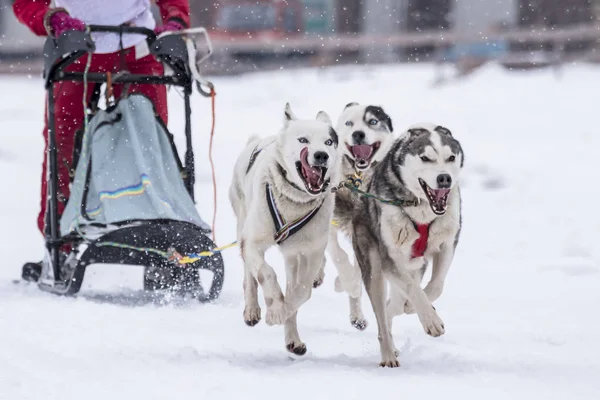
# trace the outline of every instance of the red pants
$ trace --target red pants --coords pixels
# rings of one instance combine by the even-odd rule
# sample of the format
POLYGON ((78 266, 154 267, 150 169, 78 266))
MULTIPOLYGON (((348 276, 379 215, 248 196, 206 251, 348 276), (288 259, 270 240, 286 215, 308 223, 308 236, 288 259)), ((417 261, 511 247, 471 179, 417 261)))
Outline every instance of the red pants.
MULTIPOLYGON (((63 82, 54 83, 53 94, 55 101, 55 131, 57 147, 58 173, 58 212, 61 216, 69 196, 69 169, 72 159, 75 132, 82 127, 84 115, 84 82, 63 82)), ((160 76, 164 74, 163 65, 150 55, 136 60, 134 48, 126 49, 124 59, 127 70, 133 74, 155 75, 160 76)), ((166 87, 162 85, 132 84, 129 88, 129 93, 140 93, 145 95, 154 103, 157 113, 167 125, 168 117, 166 87)), ((93 54, 89 72, 118 72, 123 62, 118 52, 107 54, 93 54)), ((41 208, 38 218, 38 228, 44 233, 47 196, 46 170, 47 166, 48 127, 47 104, 43 134, 45 141, 45 149, 42 173, 41 194, 41 208)), ((66 71, 79 72, 84 72, 88 56, 83 56, 76 62, 68 67, 66 71)), ((123 85, 113 85, 115 100, 119 97, 123 89, 123 85)), ((90 99, 95 84, 88 83, 86 105, 90 99)))

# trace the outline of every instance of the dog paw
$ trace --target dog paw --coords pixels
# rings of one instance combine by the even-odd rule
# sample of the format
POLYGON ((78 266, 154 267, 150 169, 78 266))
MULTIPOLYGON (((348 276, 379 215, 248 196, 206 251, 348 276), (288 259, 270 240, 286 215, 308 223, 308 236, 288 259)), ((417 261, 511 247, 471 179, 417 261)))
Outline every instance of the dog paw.
POLYGON ((362 318, 357 318, 355 319, 351 319, 351 325, 355 328, 361 331, 365 330, 368 325, 368 323, 366 319, 362 318))
POLYGON ((252 327, 258 324, 261 319, 261 311, 260 307, 245 307, 243 315, 245 324, 251 327, 252 327))
POLYGON ((398 349, 395 349, 394 351, 394 355, 397 357, 399 357, 400 353, 398 349))
POLYGON ((313 288, 317 288, 321 286, 324 280, 324 273, 322 272, 320 272, 318 277, 313 281, 313 288))
POLYGON ((271 326, 276 325, 283 325, 289 316, 286 308, 283 303, 280 304, 271 306, 267 308, 266 316, 265 320, 267 325, 271 326))
POLYGON ((445 328, 443 322, 433 307, 430 312, 426 315, 421 318, 421 322, 424 329, 427 334, 433 337, 439 337, 445 333, 445 328))
POLYGON ((293 342, 289 342, 286 346, 287 351, 296 355, 301 356, 305 355, 307 351, 307 346, 303 343, 301 343, 297 344, 293 342))
POLYGON ((380 367, 395 368, 400 367, 400 363, 398 359, 395 356, 393 359, 383 360, 379 363, 380 367))

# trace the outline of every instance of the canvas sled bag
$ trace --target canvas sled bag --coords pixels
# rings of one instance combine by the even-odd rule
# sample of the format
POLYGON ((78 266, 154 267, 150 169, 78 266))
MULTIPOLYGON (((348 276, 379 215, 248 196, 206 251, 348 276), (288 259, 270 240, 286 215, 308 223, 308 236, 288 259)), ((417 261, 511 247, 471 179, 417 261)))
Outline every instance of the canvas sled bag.
POLYGON ((112 107, 106 110, 98 110, 89 122, 88 128, 82 138, 71 188, 71 194, 60 222, 61 235, 76 234, 99 235, 120 227, 155 220, 172 220, 188 222, 210 231, 209 226, 203 221, 186 189, 181 175, 182 167, 170 134, 160 119, 156 117, 153 105, 148 98, 140 94, 132 94, 121 99, 112 107))

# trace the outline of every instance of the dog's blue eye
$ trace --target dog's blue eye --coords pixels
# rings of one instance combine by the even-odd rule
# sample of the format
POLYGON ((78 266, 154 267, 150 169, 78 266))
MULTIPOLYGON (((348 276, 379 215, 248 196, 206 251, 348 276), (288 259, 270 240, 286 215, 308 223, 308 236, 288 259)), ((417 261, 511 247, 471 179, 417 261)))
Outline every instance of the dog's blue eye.
POLYGON ((346 121, 345 125, 348 126, 353 126, 353 123, 350 121, 346 121))
POLYGON ((423 156, 420 157, 420 159, 424 162, 432 162, 432 160, 428 158, 429 157, 423 155, 423 156))
POLYGON ((379 121, 375 119, 370 119, 369 122, 370 125, 376 125, 379 121))
POLYGON ((454 162, 456 158, 455 155, 451 155, 447 160, 449 162, 454 162))
POLYGON ((327 146, 331 146, 333 144, 333 140, 332 139, 328 139, 325 143, 327 146))
POLYGON ((302 138, 298 138, 298 141, 301 143, 308 143, 308 140, 306 138, 300 137, 302 138))

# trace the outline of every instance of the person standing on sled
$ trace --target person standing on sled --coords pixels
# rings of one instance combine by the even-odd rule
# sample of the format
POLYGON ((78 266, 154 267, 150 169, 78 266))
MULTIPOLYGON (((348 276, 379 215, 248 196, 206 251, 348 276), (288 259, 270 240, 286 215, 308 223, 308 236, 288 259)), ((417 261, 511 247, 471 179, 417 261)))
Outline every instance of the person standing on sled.
MULTIPOLYGON (((126 25, 143 27, 154 30, 157 34, 167 31, 177 31, 189 28, 190 18, 189 0, 156 0, 160 12, 162 25, 158 26, 151 10, 151 0, 55 0, 55 8, 50 7, 51 0, 14 0, 13 11, 19 22, 25 25, 36 35, 57 37, 67 30, 85 30, 87 25, 126 25)), ((83 72, 89 57, 92 57, 89 72, 108 72, 115 73, 125 69, 133 74, 164 75, 164 66, 149 53, 144 35, 124 34, 121 41, 118 34, 108 33, 95 33, 91 36, 97 46, 94 54, 84 56, 68 67, 65 71, 83 72)), ((58 213, 61 217, 69 197, 69 173, 76 131, 82 126, 84 118, 83 100, 85 85, 81 82, 65 82, 54 83, 53 94, 55 101, 55 113, 58 165, 58 213)), ((168 118, 166 88, 162 85, 132 84, 129 88, 129 93, 138 93, 146 95, 155 105, 157 113, 167 126, 168 118)), ((39 230, 44 234, 46 226, 47 188, 46 175, 48 136, 48 122, 46 109, 43 133, 45 145, 41 184, 41 205, 37 220, 39 230)), ((122 85, 116 84, 113 92, 116 99, 120 96, 123 89, 122 85)), ((86 104, 90 100, 93 90, 92 84, 88 84, 86 104)))

